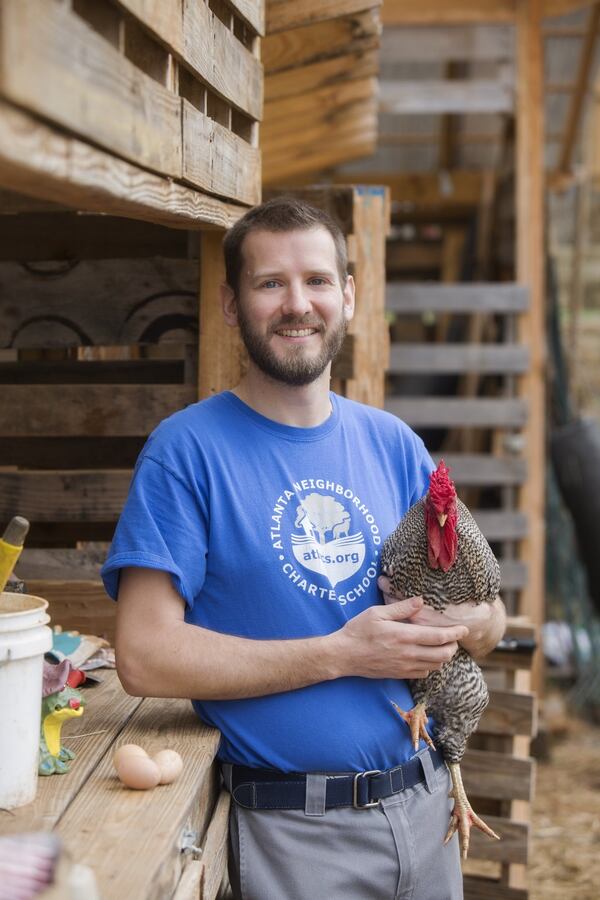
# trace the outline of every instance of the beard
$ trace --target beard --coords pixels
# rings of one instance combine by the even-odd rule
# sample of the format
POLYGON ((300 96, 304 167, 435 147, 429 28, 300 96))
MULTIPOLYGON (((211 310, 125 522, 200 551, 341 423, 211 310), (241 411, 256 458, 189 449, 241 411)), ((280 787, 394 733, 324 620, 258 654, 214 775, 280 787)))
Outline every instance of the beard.
POLYGON ((241 308, 238 304, 238 322, 242 339, 250 358, 261 371, 272 379, 293 386, 301 386, 309 384, 319 378, 327 366, 338 354, 342 346, 347 330, 347 323, 342 313, 337 322, 326 331, 323 321, 298 320, 288 316, 270 328, 266 336, 257 333, 241 308), (315 356, 307 357, 304 346, 290 347, 286 356, 280 358, 269 345, 269 338, 277 330, 283 328, 304 328, 307 327, 317 328, 323 337, 320 352, 315 356))

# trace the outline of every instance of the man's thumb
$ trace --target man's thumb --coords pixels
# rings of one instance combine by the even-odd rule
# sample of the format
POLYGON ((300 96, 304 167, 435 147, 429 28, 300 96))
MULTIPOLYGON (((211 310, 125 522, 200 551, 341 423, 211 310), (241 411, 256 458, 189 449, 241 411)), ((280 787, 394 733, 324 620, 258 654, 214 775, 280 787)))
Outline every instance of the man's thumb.
POLYGON ((380 611, 383 618, 397 621, 401 621, 409 618, 423 607, 423 597, 417 596, 389 603, 382 607, 380 611))

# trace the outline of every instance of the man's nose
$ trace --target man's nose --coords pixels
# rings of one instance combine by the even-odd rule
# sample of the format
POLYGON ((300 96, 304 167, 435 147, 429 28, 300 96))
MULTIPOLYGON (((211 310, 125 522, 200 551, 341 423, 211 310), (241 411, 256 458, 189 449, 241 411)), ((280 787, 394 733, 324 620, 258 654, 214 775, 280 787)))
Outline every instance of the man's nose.
POLYGON ((300 315, 305 313, 311 308, 311 304, 308 287, 304 283, 290 282, 285 293, 282 306, 282 311, 286 314, 300 315))

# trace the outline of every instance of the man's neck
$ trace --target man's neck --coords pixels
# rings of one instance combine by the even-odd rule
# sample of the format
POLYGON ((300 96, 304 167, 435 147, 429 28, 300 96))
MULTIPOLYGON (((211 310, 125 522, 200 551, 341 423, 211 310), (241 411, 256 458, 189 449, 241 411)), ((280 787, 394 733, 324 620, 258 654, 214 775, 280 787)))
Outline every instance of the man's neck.
POLYGON ((260 371, 251 366, 237 387, 232 390, 235 395, 258 413, 278 423, 295 427, 316 427, 328 419, 331 413, 331 404, 329 396, 330 367, 315 381, 307 385, 294 386, 273 380, 260 371))

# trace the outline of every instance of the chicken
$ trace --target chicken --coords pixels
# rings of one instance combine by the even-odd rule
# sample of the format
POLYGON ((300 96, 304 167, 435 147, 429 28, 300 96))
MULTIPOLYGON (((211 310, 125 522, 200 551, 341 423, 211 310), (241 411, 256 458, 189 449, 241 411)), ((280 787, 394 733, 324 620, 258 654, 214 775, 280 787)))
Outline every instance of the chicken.
MULTIPOLYGON (((396 529, 385 541, 382 551, 382 572, 389 577, 395 595, 401 598, 421 595, 426 605, 440 612, 450 605, 468 602, 493 603, 498 594, 500 583, 499 565, 489 545, 465 505, 458 499, 446 465, 441 461, 436 471, 431 474, 428 494, 408 510, 396 529)), ((488 690, 479 667, 467 651, 459 647, 452 660, 422 679, 412 680, 410 686, 416 706, 406 713, 391 701, 399 715, 409 724, 415 750, 421 737, 433 748, 433 742, 426 729, 428 714, 433 717, 437 745, 441 748, 452 777, 454 806, 444 844, 458 831, 462 858, 467 858, 471 825, 475 825, 491 837, 500 839, 472 810, 462 782, 460 766, 468 738, 475 729, 488 702, 488 690)))

